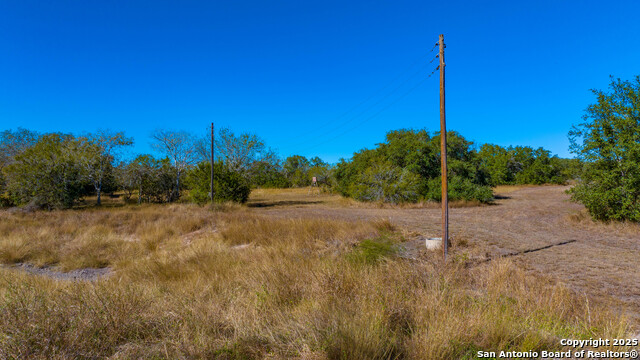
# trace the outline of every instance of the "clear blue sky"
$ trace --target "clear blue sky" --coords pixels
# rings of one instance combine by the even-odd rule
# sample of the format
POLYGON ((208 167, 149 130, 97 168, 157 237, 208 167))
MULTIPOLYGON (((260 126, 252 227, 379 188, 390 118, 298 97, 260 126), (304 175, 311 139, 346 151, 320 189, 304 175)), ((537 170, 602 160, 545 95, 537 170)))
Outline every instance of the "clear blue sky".
POLYGON ((148 133, 157 128, 179 129, 202 134, 212 120, 237 132, 250 131, 262 137, 283 156, 296 153, 308 156, 318 155, 331 162, 382 141, 387 130, 401 128, 439 129, 438 74, 421 82, 436 66, 428 63, 436 52, 428 53, 442 32, 447 44, 447 126, 479 144, 488 143, 542 146, 561 156, 569 156, 567 134, 571 124, 577 123, 593 98, 589 88, 606 89, 610 75, 626 79, 640 73, 640 1, 258 1, 0 1, 0 129, 23 127, 39 131, 61 131, 79 133, 104 128, 123 130, 136 139, 135 152, 150 152, 148 133))

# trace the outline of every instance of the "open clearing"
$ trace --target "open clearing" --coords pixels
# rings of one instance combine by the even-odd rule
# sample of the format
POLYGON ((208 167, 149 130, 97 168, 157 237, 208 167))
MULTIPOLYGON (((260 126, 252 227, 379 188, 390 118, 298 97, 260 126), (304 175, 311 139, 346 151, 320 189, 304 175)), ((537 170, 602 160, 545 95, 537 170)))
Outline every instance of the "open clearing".
MULTIPOLYGON (((636 224, 609 224, 595 223, 589 219, 582 205, 571 202, 565 191, 569 186, 501 186, 496 189, 497 196, 496 205, 472 207, 455 207, 450 210, 450 232, 454 242, 461 241, 468 243, 469 248, 464 252, 474 259, 481 260, 527 252, 513 257, 514 261, 535 272, 552 276, 575 290, 605 301, 613 300, 640 326, 640 227, 636 224)), ((440 226, 441 213, 438 204, 417 209, 377 206, 364 207, 356 205, 349 206, 350 202, 336 195, 307 195, 308 191, 299 189, 279 193, 267 190, 263 194, 259 191, 252 197, 250 205, 258 206, 271 216, 349 219, 355 220, 386 219, 406 230, 411 235, 440 236, 440 226)))
POLYGON ((640 302, 639 230, 636 225, 593 223, 584 216, 582 206, 569 202, 562 186, 502 187, 495 205, 471 207, 461 203, 450 211, 452 242, 451 261, 443 268, 439 253, 427 252, 416 238, 439 236, 440 214, 437 204, 398 206, 358 203, 332 194, 309 194, 308 189, 255 190, 247 206, 225 205, 212 209, 188 204, 121 206, 35 213, 0 211, 0 263, 46 266, 46 271, 20 271, 29 265, 0 270, 0 358, 161 358, 438 359, 471 358, 479 350, 497 351, 560 350, 559 338, 619 338, 638 333, 640 302), (78 271, 101 267, 109 275, 87 282, 47 275, 78 271))

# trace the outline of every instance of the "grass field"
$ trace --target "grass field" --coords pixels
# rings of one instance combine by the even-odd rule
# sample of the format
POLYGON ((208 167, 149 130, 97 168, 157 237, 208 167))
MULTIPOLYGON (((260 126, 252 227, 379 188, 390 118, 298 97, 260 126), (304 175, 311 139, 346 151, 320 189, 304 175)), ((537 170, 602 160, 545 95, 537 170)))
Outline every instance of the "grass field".
POLYGON ((502 190, 496 205, 452 209, 453 246, 449 263, 443 267, 439 253, 408 246, 421 236, 438 236, 439 209, 425 207, 383 207, 356 203, 331 194, 309 194, 308 189, 254 191, 247 206, 201 207, 187 204, 102 207, 79 210, 27 213, 0 210, 0 262, 5 264, 28 263, 58 271, 102 267, 109 268, 108 274, 93 281, 59 280, 43 274, 34 276, 9 265, 0 269, 0 358, 217 358, 221 359, 284 358, 313 359, 444 359, 473 358, 477 350, 560 350, 559 338, 618 338, 637 333, 638 321, 631 316, 640 298, 637 287, 638 228, 631 225, 595 224, 581 216, 581 207, 566 202, 561 187, 531 187, 502 190), (581 236, 569 245, 545 246, 581 236))

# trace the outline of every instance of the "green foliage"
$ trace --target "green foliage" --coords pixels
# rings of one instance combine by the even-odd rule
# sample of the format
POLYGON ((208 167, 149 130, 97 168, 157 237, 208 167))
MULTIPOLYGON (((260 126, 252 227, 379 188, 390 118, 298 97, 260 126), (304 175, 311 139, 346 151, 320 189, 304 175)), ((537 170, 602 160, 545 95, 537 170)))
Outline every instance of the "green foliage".
POLYGON ((13 162, 13 159, 19 154, 29 147, 34 145, 37 142, 39 135, 32 131, 23 128, 19 128, 15 131, 7 130, 0 132, 0 169, 13 162))
POLYGON ((517 163, 510 152, 505 148, 498 145, 488 144, 484 144, 480 149, 478 153, 481 163, 488 176, 488 181, 491 186, 495 186, 503 184, 511 184, 515 182, 515 174, 521 170, 521 164, 517 163))
MULTIPOLYGON (((69 206, 81 196, 91 193, 101 194, 118 188, 124 190, 126 200, 130 200, 136 191, 138 202, 169 202, 179 199, 180 191, 187 186, 181 180, 186 173, 191 173, 192 200, 203 202, 209 197, 208 181, 199 166, 193 166, 196 159, 208 158, 210 149, 205 141, 183 132, 157 130, 152 136, 155 147, 167 156, 160 161, 149 155, 140 155, 135 160, 114 165, 121 149, 133 143, 120 132, 103 131, 77 138, 70 135, 50 134, 41 136, 26 130, 0 132, 0 206, 30 202, 48 208, 69 206), (33 171, 40 168, 43 179, 26 176, 29 161, 34 161, 33 171), (66 196, 51 189, 61 185, 66 196)), ((385 141, 373 149, 365 149, 355 153, 351 160, 341 160, 337 166, 331 166, 317 156, 310 159, 294 154, 281 163, 274 151, 267 147, 261 139, 251 134, 236 136, 228 129, 221 129, 216 144, 225 167, 221 184, 229 182, 228 186, 218 189, 216 196, 223 200, 243 201, 244 186, 269 187, 309 186, 315 176, 319 185, 363 201, 412 202, 423 200, 440 200, 440 137, 437 132, 432 136, 425 130, 400 129, 388 132, 385 141), (243 181, 235 179, 239 173, 243 181)), ((477 152, 472 143, 456 132, 448 132, 448 166, 450 182, 450 198, 486 202, 491 201, 489 186, 520 183, 563 183, 580 172, 582 166, 579 160, 558 159, 542 148, 518 147, 503 148, 496 145, 485 145, 477 152)))
POLYGON ((15 157, 21 153, 26 149, 36 143, 38 139, 38 134, 29 130, 21 128, 19 128, 15 131, 7 130, 0 132, 0 207, 9 206, 13 203, 6 191, 6 180, 2 169, 11 164, 15 161, 15 157))
MULTIPOLYGON (((243 177, 239 172, 229 169, 226 165, 221 162, 216 162, 214 166, 214 201, 218 202, 231 201, 241 203, 245 203, 248 199, 251 189, 243 177)), ((194 202, 201 203, 205 203, 210 200, 209 194, 210 190, 211 166, 209 162, 201 162, 188 172, 186 181, 190 190, 190 196, 194 202)))
POLYGON ((483 170, 486 174, 488 183, 493 186, 508 184, 543 184, 547 183, 560 184, 564 184, 573 174, 567 169, 570 164, 567 159, 561 159, 556 156, 551 156, 550 151, 540 148, 536 149, 520 146, 504 148, 497 145, 489 144, 484 144, 477 153, 483 170))
POLYGON ((184 184, 180 183, 178 191, 176 188, 176 171, 171 161, 167 158, 159 160, 150 157, 148 160, 144 159, 149 163, 143 163, 143 167, 149 170, 148 176, 144 179, 141 197, 149 202, 170 202, 175 200, 175 194, 184 188, 184 184))
POLYGON ((570 159, 558 158, 562 173, 562 177, 566 179, 578 179, 582 172, 583 165, 582 161, 578 158, 574 158, 570 159))
POLYGON ((309 160, 311 168, 315 167, 318 168, 322 167, 326 168, 329 167, 329 164, 325 162, 320 158, 317 156, 314 157, 309 160))
POLYGON ((287 157, 284 162, 282 168, 283 173, 289 186, 302 187, 311 185, 313 176, 317 178, 317 184, 329 187, 333 186, 332 171, 330 165, 317 156, 310 160, 303 156, 299 155, 295 155, 287 157))
POLYGON ((421 192, 420 188, 421 184, 419 176, 411 172, 407 169, 403 169, 386 163, 374 164, 358 176, 354 182, 350 185, 349 192, 352 197, 360 201, 381 201, 393 203, 415 202, 419 199, 421 192))
POLYGON ((150 155, 139 155, 135 159, 128 163, 121 163, 115 171, 117 181, 120 189, 124 190, 125 194, 125 199, 129 200, 137 189, 138 195, 138 203, 147 202, 168 202, 172 201, 175 188, 175 171, 169 159, 165 159, 159 160, 150 155))
POLYGON ((119 149, 125 146, 129 146, 133 144, 133 140, 125 136, 123 132, 113 132, 105 130, 101 130, 94 134, 90 134, 86 137, 82 137, 78 139, 80 147, 78 147, 79 153, 78 160, 83 169, 83 173, 87 180, 91 182, 97 194, 97 204, 101 205, 101 194, 107 184, 107 191, 113 176, 113 164, 115 157, 119 154, 119 149))
POLYGON ((396 253, 397 250, 393 241, 384 235, 373 239, 365 239, 356 246, 352 252, 348 253, 347 258, 354 263, 361 264, 373 265, 379 262, 385 258, 391 256, 396 253))
POLYGON ((550 157, 550 151, 541 148, 535 149, 528 147, 514 147, 516 161, 521 165, 522 170, 514 175, 516 184, 533 184, 538 185, 548 183, 561 184, 565 183, 567 179, 564 174, 561 161, 557 156, 550 157))
MULTIPOLYGON (((471 179, 458 176, 453 176, 448 179, 448 199, 451 200, 478 201, 484 203, 490 202, 493 198, 492 188, 474 183, 471 179)), ((428 191, 427 198, 437 201, 441 201, 441 178, 434 178, 429 180, 428 185, 428 191)))
POLYGON ((309 176, 308 171, 310 167, 310 161, 306 157, 299 155, 294 155, 288 157, 285 161, 283 167, 284 173, 286 177, 292 186, 298 187, 302 187, 307 186, 311 184, 311 179, 309 176))
POLYGON ((76 201, 86 194, 84 189, 86 184, 83 180, 83 170, 80 165, 79 156, 81 156, 80 143, 70 135, 53 133, 41 136, 36 144, 26 149, 16 156, 13 163, 7 166, 3 170, 7 183, 7 191, 12 202, 19 205, 30 203, 35 206, 48 209, 71 207, 76 201))
POLYGON ((251 166, 248 172, 248 178, 251 185, 255 187, 264 188, 285 188, 290 186, 290 182, 283 173, 280 167, 276 164, 266 161, 256 161, 251 166))
POLYGON ((273 163, 275 156, 275 152, 271 149, 267 147, 263 139, 252 133, 243 133, 239 135, 235 135, 229 128, 220 128, 216 140, 216 152, 219 152, 224 163, 232 170, 237 172, 244 173, 249 170, 252 164, 257 161, 265 161, 273 163))
MULTIPOLYGON (((406 202, 415 202, 421 199, 440 201, 440 134, 431 137, 426 130, 410 130, 404 129, 389 132, 386 137, 386 142, 371 150, 366 149, 355 153, 351 161, 341 160, 334 171, 337 182, 337 189, 341 194, 365 201, 406 202)), ((472 147, 473 143, 465 139, 456 132, 448 132, 448 163, 449 175, 452 180, 451 191, 452 198, 486 202, 491 201, 491 189, 487 186, 485 173, 481 169, 477 156, 472 147)))
POLYGON ((571 150, 583 163, 583 169, 578 184, 571 189, 572 199, 583 203, 595 219, 604 220, 624 220, 640 222, 640 76, 636 76, 633 81, 612 80, 609 93, 593 89, 597 99, 595 104, 589 105, 583 118, 583 122, 573 128, 569 134, 571 142, 571 150))

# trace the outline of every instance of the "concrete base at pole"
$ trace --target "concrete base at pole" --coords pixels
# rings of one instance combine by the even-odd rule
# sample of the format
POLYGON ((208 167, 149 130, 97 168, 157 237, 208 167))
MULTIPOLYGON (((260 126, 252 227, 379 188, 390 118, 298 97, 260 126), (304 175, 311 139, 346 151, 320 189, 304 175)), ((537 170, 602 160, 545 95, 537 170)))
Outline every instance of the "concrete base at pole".
POLYGON ((437 250, 442 248, 442 238, 426 238, 425 241, 426 248, 429 250, 437 250))

